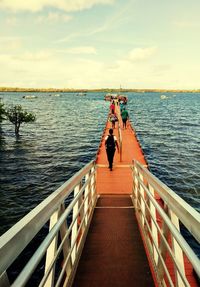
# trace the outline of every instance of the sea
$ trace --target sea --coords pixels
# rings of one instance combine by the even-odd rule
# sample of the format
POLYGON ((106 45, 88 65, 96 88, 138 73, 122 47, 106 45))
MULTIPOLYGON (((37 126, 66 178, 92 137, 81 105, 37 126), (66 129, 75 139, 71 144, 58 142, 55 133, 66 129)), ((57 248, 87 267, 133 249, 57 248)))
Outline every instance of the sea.
MULTIPOLYGON (((1 92, 0 97, 6 108, 16 105, 20 105, 26 110, 36 115, 36 122, 24 124, 20 127, 20 136, 16 138, 14 132, 14 125, 7 121, 1 122, 0 130, 0 236, 49 195, 59 187, 87 163, 95 158, 103 130, 106 123, 110 103, 104 100, 105 93, 98 93, 88 92, 86 96, 78 96, 74 93, 39 93, 1 92), (27 99, 27 96, 35 96, 27 99)), ((200 213, 200 154, 199 150, 200 142, 200 93, 159 93, 155 92, 145 93, 126 93, 128 100, 127 107, 131 121, 143 150, 151 172, 200 213)), ((198 243, 194 242, 196 252, 200 257, 200 248, 198 243)))

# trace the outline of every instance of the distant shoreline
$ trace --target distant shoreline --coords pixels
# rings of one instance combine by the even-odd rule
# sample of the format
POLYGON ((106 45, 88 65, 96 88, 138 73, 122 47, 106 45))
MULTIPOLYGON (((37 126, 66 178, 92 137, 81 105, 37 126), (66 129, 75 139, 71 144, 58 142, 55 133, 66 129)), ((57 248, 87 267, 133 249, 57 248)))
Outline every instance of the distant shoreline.
POLYGON ((13 87, 15 88, 9 87, 0 87, 0 92, 44 92, 48 93, 57 92, 74 93, 87 92, 96 92, 115 93, 135 92, 142 93, 154 92, 161 93, 169 93, 167 92, 174 93, 200 93, 200 89, 189 90, 169 89, 109 89, 105 88, 99 89, 71 89, 63 88, 65 89, 58 88, 60 89, 50 88, 23 88, 13 87))

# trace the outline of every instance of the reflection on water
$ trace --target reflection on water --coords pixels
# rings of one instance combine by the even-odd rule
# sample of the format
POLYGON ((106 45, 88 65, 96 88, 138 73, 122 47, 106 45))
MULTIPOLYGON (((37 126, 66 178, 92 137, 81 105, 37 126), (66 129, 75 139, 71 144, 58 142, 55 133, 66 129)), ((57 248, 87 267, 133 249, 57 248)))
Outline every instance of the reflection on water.
MULTIPOLYGON (((17 221, 63 183, 88 162, 94 158, 96 153, 107 116, 109 102, 104 101, 104 94, 88 93, 87 97, 77 97, 72 94, 62 94, 58 97, 50 97, 44 93, 37 93, 37 98, 31 99, 24 99, 20 93, 0 93, 5 105, 14 104, 20 104, 29 111, 36 113, 37 119, 35 123, 22 125, 20 138, 16 139, 14 135, 14 126, 3 121, 0 139, 0 182, 1 186, 0 209, 1 224, 0 233, 4 232, 17 221)), ((200 210, 200 187, 199 183, 200 173, 199 161, 200 157, 198 149, 200 141, 200 94, 178 94, 174 97, 169 94, 166 100, 162 100, 159 93, 128 94, 129 100, 128 106, 131 120, 134 126, 152 172, 197 209, 200 210)))

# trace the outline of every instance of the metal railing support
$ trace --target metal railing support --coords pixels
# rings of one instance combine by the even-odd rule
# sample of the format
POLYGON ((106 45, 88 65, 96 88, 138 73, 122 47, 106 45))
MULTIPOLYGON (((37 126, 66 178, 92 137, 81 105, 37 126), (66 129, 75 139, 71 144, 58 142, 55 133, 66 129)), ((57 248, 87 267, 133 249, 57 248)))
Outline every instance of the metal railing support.
MULTIPOLYGON (((51 262, 55 255, 57 248, 57 244, 58 234, 55 235, 57 236, 55 236, 47 250, 46 255, 45 274, 51 262)), ((50 219, 49 231, 50 231, 57 222, 59 217, 59 210, 56 210, 52 215, 50 219)), ((53 286, 54 282, 55 269, 55 265, 52 269, 51 273, 50 273, 45 285, 43 286, 48 287, 53 286)))
POLYGON ((30 259, 19 273, 12 285, 14 287, 25 286, 32 275, 37 269, 39 264, 43 257, 47 257, 44 267, 44 273, 42 278, 38 278, 38 286, 53 286, 61 284, 55 281, 55 277, 61 278, 59 274, 55 275, 55 268, 59 258, 59 254, 63 251, 63 263, 60 271, 62 275, 62 281, 68 282, 73 277, 89 226, 91 218, 96 202, 97 197, 96 192, 95 175, 96 171, 94 161, 92 161, 81 170, 40 204, 5 234, 0 239, 0 286, 10 287, 8 278, 6 274, 7 269, 32 239, 49 220, 49 232, 43 234, 44 239, 30 259), (60 232, 60 239, 58 242, 58 236, 60 232), (72 219, 69 218, 72 213, 72 219), (25 240, 19 240, 23 238, 25 240))
POLYGON ((134 161, 133 170, 133 196, 136 214, 138 221, 146 242, 152 262, 159 280, 164 285, 176 286, 180 287, 185 286, 189 286, 187 275, 185 272, 184 259, 184 255, 190 261, 191 265, 199 277, 200 275, 200 261, 197 256, 185 240, 180 231, 179 222, 181 221, 192 234, 195 234, 195 238, 200 238, 200 214, 196 211, 171 190, 162 183, 137 161, 134 161), (174 267, 175 280, 173 279, 173 275, 170 270, 167 261, 170 257, 174 267), (189 221, 193 223, 193 227, 189 222, 189 221))

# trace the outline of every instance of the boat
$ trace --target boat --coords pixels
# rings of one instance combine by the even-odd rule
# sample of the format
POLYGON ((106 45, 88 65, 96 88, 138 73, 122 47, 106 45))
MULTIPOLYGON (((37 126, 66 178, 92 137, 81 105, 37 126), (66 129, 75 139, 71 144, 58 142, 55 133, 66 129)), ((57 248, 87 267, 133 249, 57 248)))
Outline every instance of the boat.
POLYGON ((59 94, 49 94, 49 96, 58 97, 62 96, 59 94))
POLYGON ((88 94, 85 92, 79 92, 81 93, 77 93, 76 96, 86 96, 88 94))
POLYGON ((165 95, 162 95, 161 94, 160 99, 164 100, 162 99, 166 99, 169 98, 165 95))
MULTIPOLYGON (((0 237, 0 286, 98 286, 107 287, 113 285, 124 287, 129 286, 178 286, 197 287, 200 276, 200 260, 182 234, 179 227, 183 225, 196 240, 196 244, 200 244, 200 214, 173 191, 151 173, 136 134, 130 122, 126 130, 121 130, 121 119, 117 128, 113 131, 118 138, 120 150, 115 156, 113 171, 108 170, 104 140, 111 123, 107 121, 95 158, 93 159, 4 234, 0 237), (18 256, 20 255, 22 264, 19 268, 18 256), (14 278, 10 283, 9 280, 13 270, 14 278), (30 245, 32 249, 28 251, 28 257, 25 251, 30 245)), ((116 113, 120 113, 118 105, 116 113)))
POLYGON ((33 99, 38 98, 38 96, 34 95, 24 95, 23 98, 26 99, 33 99))

